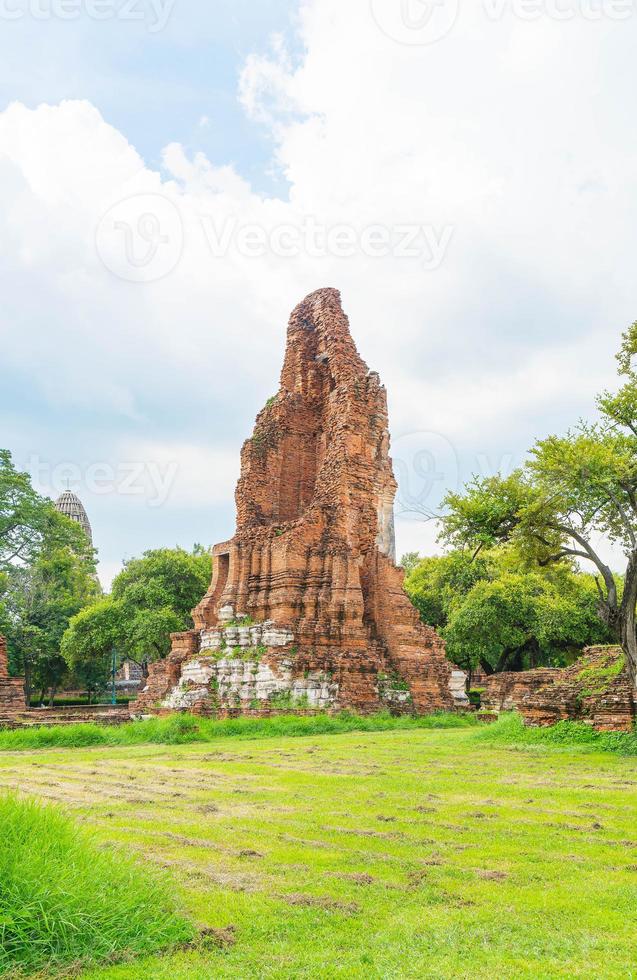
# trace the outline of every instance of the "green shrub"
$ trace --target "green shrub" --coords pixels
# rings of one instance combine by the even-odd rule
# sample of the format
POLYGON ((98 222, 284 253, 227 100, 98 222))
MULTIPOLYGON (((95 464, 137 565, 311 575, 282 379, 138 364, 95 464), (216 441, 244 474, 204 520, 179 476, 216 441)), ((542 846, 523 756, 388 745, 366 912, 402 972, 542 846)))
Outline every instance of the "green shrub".
POLYGON ((622 755, 637 755, 637 732, 598 732, 589 725, 581 722, 562 721, 555 725, 545 728, 527 727, 519 714, 512 712, 501 715, 496 723, 476 733, 475 738, 485 742, 498 744, 562 746, 568 748, 579 747, 597 751, 611 752, 622 755))
POLYGON ((13 975, 31 975, 44 968, 58 968, 71 963, 94 963, 123 956, 146 954, 192 940, 196 929, 177 912, 175 902, 165 879, 155 870, 143 870, 126 855, 103 850, 84 829, 79 827, 54 807, 41 805, 11 796, 0 796, 0 974, 14 971, 13 975))

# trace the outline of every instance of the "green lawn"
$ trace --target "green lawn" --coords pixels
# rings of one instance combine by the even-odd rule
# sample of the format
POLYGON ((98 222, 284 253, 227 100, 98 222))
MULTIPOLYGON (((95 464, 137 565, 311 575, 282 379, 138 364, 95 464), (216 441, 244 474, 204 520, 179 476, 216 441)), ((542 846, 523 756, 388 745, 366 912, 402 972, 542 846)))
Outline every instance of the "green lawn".
POLYGON ((454 731, 400 731, 244 741, 233 738, 183 746, 149 745, 0 753, 0 788, 15 788, 58 803, 95 827, 105 842, 121 842, 170 870, 178 883, 185 909, 200 926, 234 927, 234 945, 202 952, 190 951, 84 972, 84 978, 201 978, 550 977, 637 977, 637 758, 537 746, 520 749, 488 745, 471 729, 454 731))

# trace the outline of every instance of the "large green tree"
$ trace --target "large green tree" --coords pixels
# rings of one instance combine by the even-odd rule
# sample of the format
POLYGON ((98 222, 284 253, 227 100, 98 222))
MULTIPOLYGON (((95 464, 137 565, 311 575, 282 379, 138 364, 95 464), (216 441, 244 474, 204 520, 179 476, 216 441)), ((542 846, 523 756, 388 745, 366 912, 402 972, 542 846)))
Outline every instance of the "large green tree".
POLYGON ((18 565, 27 565, 34 561, 44 548, 69 546, 77 553, 91 554, 89 543, 81 527, 58 512, 51 501, 39 495, 33 488, 28 474, 15 469, 9 450, 0 449, 0 573, 5 573, 18 565))
POLYGON ((531 565, 513 547, 501 546, 475 555, 470 551, 455 551, 442 556, 423 559, 405 580, 405 589, 419 611, 422 619, 437 628, 446 640, 449 657, 471 673, 477 666, 489 673, 498 671, 548 665, 561 665, 570 661, 583 646, 608 641, 611 637, 596 612, 597 594, 593 577, 576 571, 566 563, 541 569, 531 565))
POLYGON ((517 548, 540 567, 575 559, 590 564, 595 574, 599 615, 624 650, 633 681, 637 689, 637 637, 635 627, 637 596, 637 349, 637 322, 625 333, 618 359, 623 384, 617 393, 604 392, 598 399, 599 418, 593 423, 582 422, 563 436, 551 436, 536 443, 525 466, 507 478, 499 477, 473 481, 462 493, 449 493, 445 499, 446 513, 442 520, 442 540, 475 554, 500 542, 514 542, 517 548), (599 546, 600 539, 618 546, 625 556, 622 590, 599 546))
POLYGON ((59 651, 60 641, 71 617, 99 592, 95 575, 95 554, 82 528, 57 511, 52 502, 35 492, 28 474, 16 470, 9 450, 0 450, 0 631, 8 637, 11 668, 24 674, 27 703, 34 685, 40 690, 55 690, 67 669, 59 651))
POLYGON ((146 675, 148 663, 165 657, 170 649, 170 633, 192 627, 191 611, 205 593, 211 577, 211 558, 199 545, 191 553, 179 548, 148 551, 140 558, 129 561, 114 580, 111 595, 82 610, 71 622, 62 642, 62 653, 73 672, 96 671, 107 677, 114 648, 120 659, 129 659, 139 664, 146 675))
POLYGON ((93 561, 85 555, 78 555, 70 547, 45 545, 29 565, 13 566, 6 575, 1 628, 7 634, 13 670, 25 676, 25 696, 27 705, 34 690, 42 695, 48 690, 51 702, 69 669, 60 652, 61 641, 72 617, 101 594, 93 561))

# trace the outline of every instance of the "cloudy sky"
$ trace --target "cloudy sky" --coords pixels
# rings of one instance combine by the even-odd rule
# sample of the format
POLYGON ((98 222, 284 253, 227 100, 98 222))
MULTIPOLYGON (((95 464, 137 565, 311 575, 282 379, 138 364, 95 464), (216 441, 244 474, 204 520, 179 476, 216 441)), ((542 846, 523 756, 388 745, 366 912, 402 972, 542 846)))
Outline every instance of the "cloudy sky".
MULTIPOLYGON (((411 506, 435 508, 442 492, 475 474, 516 466, 534 439, 593 414, 594 393, 615 381, 614 356, 622 330, 636 318, 637 142, 633 103, 637 84, 637 3, 625 0, 261 0, 0 0, 0 221, 1 331, 0 440, 45 493, 55 496, 70 482, 89 511, 106 584, 124 560, 154 546, 221 541, 232 534, 239 449, 260 407, 277 388, 289 311, 308 291, 327 285, 340 287, 359 351, 388 387, 401 512, 411 506)), ((398 551, 435 549, 435 528, 402 514, 398 523, 398 551)))

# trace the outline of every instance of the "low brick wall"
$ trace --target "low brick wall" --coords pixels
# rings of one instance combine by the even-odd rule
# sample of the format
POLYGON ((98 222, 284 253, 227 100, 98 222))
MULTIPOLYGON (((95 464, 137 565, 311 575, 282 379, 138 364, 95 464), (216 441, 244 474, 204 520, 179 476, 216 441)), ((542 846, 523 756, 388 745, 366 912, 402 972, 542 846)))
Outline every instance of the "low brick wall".
POLYGON ((14 715, 12 722, 14 727, 33 726, 49 726, 93 722, 99 724, 121 724, 130 721, 130 711, 127 705, 86 705, 51 708, 36 708, 24 709, 14 715))
POLYGON ((481 705, 488 711, 518 710, 528 725, 547 726, 563 720, 585 721, 600 731, 630 731, 634 727, 636 710, 635 699, 621 649, 617 647, 594 647, 585 649, 583 656, 568 669, 543 668, 524 672, 496 674, 487 679, 481 705))

